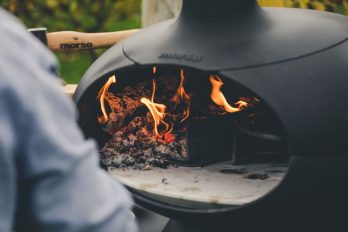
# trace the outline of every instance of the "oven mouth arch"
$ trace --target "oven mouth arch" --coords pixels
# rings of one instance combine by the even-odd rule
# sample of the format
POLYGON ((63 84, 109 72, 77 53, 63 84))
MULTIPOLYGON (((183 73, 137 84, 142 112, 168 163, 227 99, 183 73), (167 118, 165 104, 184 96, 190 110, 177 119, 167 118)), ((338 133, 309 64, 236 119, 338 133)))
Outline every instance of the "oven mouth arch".
MULTIPOLYGON (((115 70, 95 79, 95 80, 85 91, 81 96, 80 100, 77 104, 80 111, 80 115, 82 118, 87 115, 89 116, 93 115, 94 121, 94 127, 98 127, 96 116, 97 111, 89 112, 85 112, 86 106, 91 108, 91 105, 95 106, 96 96, 99 90, 111 75, 115 74, 119 78, 120 82, 119 89, 121 89, 131 84, 140 82, 142 80, 151 80, 151 71, 154 65, 140 66, 135 65, 133 66, 127 67, 120 69, 115 70), (143 74, 140 79, 135 77, 138 73, 143 74)), ((243 208, 248 205, 258 201, 258 199, 261 199, 272 193, 282 182, 282 179, 276 187, 272 188, 269 192, 257 199, 248 203, 240 205, 229 205, 225 207, 213 207, 207 211, 208 205, 210 204, 201 204, 204 205, 202 210, 198 209, 193 209, 191 212, 195 214, 198 213, 209 212, 222 213, 233 210, 243 208)), ((177 74, 181 68, 186 70, 195 72, 208 74, 208 72, 194 69, 187 66, 185 67, 180 67, 176 65, 156 65, 159 70, 162 69, 174 70, 177 74)), ((230 85, 237 86, 245 90, 250 93, 255 94, 246 87, 245 86, 241 86, 237 83, 221 75, 224 80, 226 85, 230 85)), ((81 117, 80 120, 80 125, 84 131, 87 137, 93 137, 95 131, 89 132, 85 130, 86 125, 90 125, 90 118, 87 119, 87 121, 81 123, 81 117)), ((145 200, 140 192, 136 189, 128 186, 133 193, 137 195, 135 198, 138 201, 151 201, 151 199, 145 200)), ((219 72, 209 72, 209 74, 213 74, 220 75, 219 72)), ((182 210, 180 206, 175 210, 182 210)), ((99 133, 104 133, 101 129, 99 133)), ((285 132, 284 132, 283 136, 286 137, 285 132)), ((266 102, 265 104, 270 108, 266 102)), ((173 206, 175 209, 175 205, 170 205, 173 206)), ((167 207, 164 204, 163 207, 167 207)), ((161 202, 158 203, 160 206, 161 202)))

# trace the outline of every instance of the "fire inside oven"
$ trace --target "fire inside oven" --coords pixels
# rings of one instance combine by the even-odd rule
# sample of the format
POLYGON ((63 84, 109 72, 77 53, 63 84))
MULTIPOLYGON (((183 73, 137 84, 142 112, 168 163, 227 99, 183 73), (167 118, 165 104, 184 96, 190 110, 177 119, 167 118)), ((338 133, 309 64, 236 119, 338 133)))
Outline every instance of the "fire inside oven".
MULTIPOLYGON (((110 170, 122 170, 121 176, 127 170, 134 170, 146 172, 157 170, 173 170, 183 167, 215 167, 214 171, 228 179, 232 175, 238 175, 241 179, 263 181, 267 179, 273 184, 264 184, 271 186, 254 199, 258 198, 280 182, 286 171, 288 158, 286 136, 279 120, 264 100, 244 87, 232 82, 220 75, 188 68, 169 66, 152 66, 144 68, 132 68, 121 71, 116 71, 99 82, 94 95, 90 96, 89 102, 94 102, 94 108, 89 103, 87 108, 83 109, 80 121, 86 135, 97 139, 100 147, 101 162, 110 170)), ((169 175, 164 175, 162 181, 165 185, 169 175)))
POLYGON ((102 159, 107 161, 107 165, 118 168, 130 167, 136 169, 148 169, 152 167, 158 167, 165 168, 169 165, 188 164, 202 164, 230 159, 234 164, 245 162, 279 161, 286 159, 286 147, 285 136, 277 119, 262 99, 239 86, 227 83, 218 75, 181 68, 162 68, 155 66, 144 70, 142 80, 133 85, 125 86, 116 74, 109 77, 100 89, 96 97, 97 119, 99 125, 110 137, 101 148, 102 159))

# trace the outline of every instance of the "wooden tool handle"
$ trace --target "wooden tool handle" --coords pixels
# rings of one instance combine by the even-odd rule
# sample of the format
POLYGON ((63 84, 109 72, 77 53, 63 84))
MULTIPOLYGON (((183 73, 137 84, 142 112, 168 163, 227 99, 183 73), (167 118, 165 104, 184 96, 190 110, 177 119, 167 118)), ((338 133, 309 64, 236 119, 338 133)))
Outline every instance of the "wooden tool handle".
POLYGON ((64 31, 47 33, 47 44, 50 49, 54 51, 60 51, 81 50, 88 49, 103 48, 110 47, 118 42, 123 39, 133 34, 140 30, 136 29, 131 30, 127 30, 115 32, 93 33, 84 33, 72 31, 64 31))

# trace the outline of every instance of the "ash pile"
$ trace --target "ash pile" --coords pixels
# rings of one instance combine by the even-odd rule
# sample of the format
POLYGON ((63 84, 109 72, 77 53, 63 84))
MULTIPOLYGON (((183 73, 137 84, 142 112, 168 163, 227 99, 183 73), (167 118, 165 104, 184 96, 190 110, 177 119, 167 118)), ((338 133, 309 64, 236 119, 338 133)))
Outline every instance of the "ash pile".
POLYGON ((107 167, 124 168, 130 168, 142 170, 148 170, 153 167, 166 168, 170 165, 175 166, 180 162, 185 162, 188 158, 188 143, 184 132, 176 135, 172 133, 162 138, 156 138, 151 131, 146 127, 147 121, 146 117, 140 117, 138 116, 133 119, 129 125, 116 132, 100 151, 102 160, 107 167))

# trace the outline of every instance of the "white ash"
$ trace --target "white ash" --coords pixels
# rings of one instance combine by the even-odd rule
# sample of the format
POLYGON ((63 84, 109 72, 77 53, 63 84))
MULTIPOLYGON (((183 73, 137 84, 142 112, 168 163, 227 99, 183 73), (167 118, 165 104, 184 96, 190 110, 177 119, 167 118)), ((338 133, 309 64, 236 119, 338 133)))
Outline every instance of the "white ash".
POLYGON ((114 134, 110 140, 106 142, 105 146, 100 150, 102 162, 108 167, 125 168, 129 167, 135 169, 147 170, 153 167, 167 168, 170 164, 176 166, 179 161, 187 161, 188 157, 188 144, 186 136, 178 135, 170 141, 167 141, 155 138, 150 130, 144 126, 146 121, 146 117, 136 117, 130 124, 114 134))

